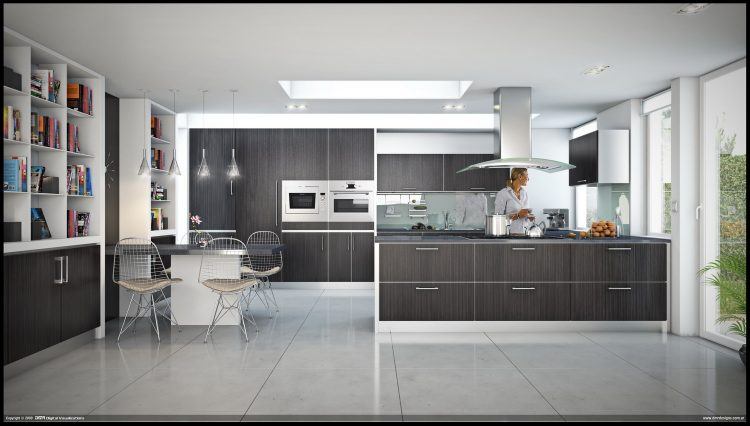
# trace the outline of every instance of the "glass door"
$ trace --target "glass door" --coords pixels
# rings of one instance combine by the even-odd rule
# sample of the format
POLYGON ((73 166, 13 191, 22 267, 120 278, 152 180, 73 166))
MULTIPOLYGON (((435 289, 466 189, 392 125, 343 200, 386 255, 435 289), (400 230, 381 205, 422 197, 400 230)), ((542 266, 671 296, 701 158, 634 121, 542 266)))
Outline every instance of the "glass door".
MULTIPOLYGON (((701 265, 704 266, 719 259, 723 262, 744 261, 746 254, 746 64, 744 59, 701 77, 701 206, 696 213, 701 219, 701 265)), ((737 308, 737 296, 745 297, 744 277, 738 280, 734 274, 724 272, 718 275, 731 284, 725 288, 708 284, 707 278, 718 273, 715 269, 701 278, 701 336, 729 347, 738 348, 746 339, 732 326, 746 315, 737 308)))

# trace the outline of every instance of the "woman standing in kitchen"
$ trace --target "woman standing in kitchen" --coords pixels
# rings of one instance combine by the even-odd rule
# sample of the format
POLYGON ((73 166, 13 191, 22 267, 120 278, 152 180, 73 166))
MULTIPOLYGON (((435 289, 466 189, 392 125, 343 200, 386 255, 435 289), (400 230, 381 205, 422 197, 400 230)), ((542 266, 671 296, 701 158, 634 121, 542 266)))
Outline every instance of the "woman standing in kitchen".
POLYGON ((495 205, 495 214, 504 214, 508 215, 511 222, 510 229, 510 234, 525 234, 525 226, 529 226, 534 217, 528 207, 528 196, 524 188, 529 180, 527 168, 511 168, 510 178, 506 182, 506 187, 496 194, 495 205))

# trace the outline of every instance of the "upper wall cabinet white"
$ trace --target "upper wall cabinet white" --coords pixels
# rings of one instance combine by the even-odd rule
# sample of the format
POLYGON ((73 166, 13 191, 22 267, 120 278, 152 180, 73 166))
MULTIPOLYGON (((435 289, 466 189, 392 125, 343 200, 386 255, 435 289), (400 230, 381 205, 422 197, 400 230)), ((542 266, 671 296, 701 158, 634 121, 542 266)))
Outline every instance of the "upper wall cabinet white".
POLYGON ((579 137, 569 141, 569 163, 577 167, 569 171, 569 186, 597 184, 629 183, 630 176, 629 130, 599 130, 579 137))

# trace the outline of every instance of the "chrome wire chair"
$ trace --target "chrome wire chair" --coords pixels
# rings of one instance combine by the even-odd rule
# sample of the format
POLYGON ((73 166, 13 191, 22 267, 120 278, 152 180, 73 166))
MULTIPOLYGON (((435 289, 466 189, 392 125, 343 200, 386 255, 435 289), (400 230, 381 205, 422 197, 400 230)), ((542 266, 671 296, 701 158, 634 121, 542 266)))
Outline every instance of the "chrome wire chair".
MULTIPOLYGON (((210 233, 204 232, 197 233, 189 232, 184 234, 180 238, 177 243, 179 244, 200 245, 201 242, 207 242, 213 238, 210 233)), ((171 266, 164 271, 171 277, 172 273, 171 266)))
MULTIPOLYGON (((277 313, 279 309, 272 287, 269 277, 281 271, 283 267, 283 257, 281 252, 270 254, 250 254, 250 268, 246 268, 242 272, 247 272, 252 274, 260 280, 260 284, 256 289, 255 293, 249 298, 251 302, 256 294, 259 299, 265 306, 270 316, 270 305, 272 303, 277 313), (269 299, 266 289, 268 289, 271 296, 269 299)), ((247 241, 247 246, 258 245, 267 245, 280 244, 280 239, 278 235, 271 231, 258 231, 251 234, 247 241)))
POLYGON ((170 316, 166 316, 166 308, 164 312, 157 309, 154 297, 155 293, 160 292, 165 299, 163 289, 182 280, 178 278, 173 279, 167 274, 157 248, 150 240, 138 238, 126 238, 118 241, 115 249, 112 280, 132 295, 117 340, 119 341, 124 331, 132 326, 135 333, 135 322, 145 314, 147 314, 160 342, 160 334, 158 322, 158 314, 177 325, 181 331, 179 324, 170 309, 170 316), (137 295, 138 297, 136 312, 128 323, 128 315, 137 295))
POLYGON ((240 307, 245 300, 244 290, 257 286, 259 282, 252 273, 243 272, 242 268, 250 265, 246 247, 242 241, 232 238, 214 238, 204 247, 200 265, 199 281, 218 295, 217 302, 214 314, 205 336, 204 343, 215 329, 216 325, 229 311, 236 310, 239 314, 241 328, 247 341, 249 341, 245 324, 246 319, 258 330, 257 325, 251 312, 250 318, 246 318, 244 312, 240 307), (237 299, 233 301, 225 296, 235 295, 237 299))

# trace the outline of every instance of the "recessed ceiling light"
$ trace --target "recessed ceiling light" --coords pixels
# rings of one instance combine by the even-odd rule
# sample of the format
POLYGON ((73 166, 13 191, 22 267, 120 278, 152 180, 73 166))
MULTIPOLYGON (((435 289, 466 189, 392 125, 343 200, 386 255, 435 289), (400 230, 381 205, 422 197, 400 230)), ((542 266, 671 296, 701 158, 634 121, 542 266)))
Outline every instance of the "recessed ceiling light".
POLYGON ((279 83, 290 99, 460 99, 472 83, 472 81, 363 81, 348 80, 344 81, 279 81, 279 83))
POLYGON ((710 6, 710 3, 688 3, 674 13, 681 15, 691 15, 699 13, 703 11, 710 6))
POLYGON ((585 75, 592 76, 596 76, 611 67, 608 65, 603 65, 597 65, 587 69, 583 71, 584 76, 585 75))
POLYGON ((465 109, 465 105, 463 104, 447 104, 442 106, 443 111, 460 111, 465 109))
POLYGON ((289 111, 303 111, 307 109, 307 106, 303 104, 289 104, 284 107, 289 111))

